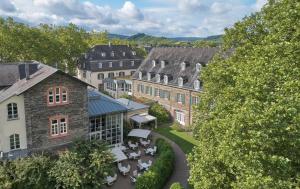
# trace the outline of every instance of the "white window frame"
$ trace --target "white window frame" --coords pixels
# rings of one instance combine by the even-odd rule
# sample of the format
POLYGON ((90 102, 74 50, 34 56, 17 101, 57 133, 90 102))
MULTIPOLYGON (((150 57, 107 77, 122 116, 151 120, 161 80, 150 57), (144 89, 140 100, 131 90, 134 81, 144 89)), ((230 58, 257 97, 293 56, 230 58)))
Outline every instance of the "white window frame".
POLYGON ((111 69, 112 66, 112 62, 109 62, 109 66, 111 69))
POLYGON ((58 136, 59 134, 59 128, 58 127, 59 123, 58 119, 51 119, 51 126, 50 124, 51 128, 51 134, 49 135, 54 136, 58 136), (55 122, 57 123, 54 123, 55 122))
POLYGON ((182 125, 185 125, 185 116, 184 112, 180 111, 176 110, 178 111, 175 111, 175 117, 176 121, 182 125))
POLYGON ((187 63, 183 62, 181 64, 181 71, 184 71, 186 68, 186 64, 187 63))
POLYGON ((197 63, 196 66, 196 71, 199 72, 201 70, 202 66, 200 63, 197 63))
POLYGON ((134 66, 135 65, 135 61, 133 59, 131 62, 131 66, 134 66))
POLYGON ((183 79, 184 78, 180 77, 178 79, 178 85, 179 87, 183 87, 183 79))
POLYGON ((124 57, 126 56, 126 52, 124 52, 122 53, 124 57))
POLYGON ((168 85, 166 84, 168 84, 168 76, 166 75, 164 75, 164 84, 168 85))
POLYGON ((101 64, 103 63, 98 63, 98 68, 100 68, 101 69, 103 65, 101 64))
POLYGON ((101 56, 104 57, 106 56, 106 53, 105 52, 101 52, 101 56))
POLYGON ((139 72, 139 80, 142 80, 142 72, 139 72))
POLYGON ((156 60, 152 60, 152 66, 155 67, 156 65, 156 60))
POLYGON ((156 82, 159 83, 160 81, 160 74, 156 74, 156 82))
POLYGON ((8 104, 7 105, 7 116, 8 120, 18 119, 18 107, 17 103, 10 103, 8 104))
POLYGON ((61 90, 60 87, 55 87, 55 103, 57 104, 61 103, 61 93, 60 95, 61 90), (59 100, 57 102, 57 96, 59 100), (58 88, 58 93, 57 91, 58 88))
POLYGON ((120 67, 123 67, 123 61, 120 61, 119 64, 120 67))
POLYGON ((66 88, 62 88, 62 99, 61 99, 63 103, 64 103, 68 102, 68 92, 66 88), (65 101, 64 99, 65 96, 65 101))
POLYGON ((65 118, 60 118, 60 123, 59 121, 60 129, 59 128, 60 132, 58 133, 63 134, 67 134, 68 131, 66 130, 68 129, 67 124, 67 119, 65 118), (61 120, 65 119, 64 120, 64 121, 61 120))
POLYGON ((151 79, 151 73, 147 73, 147 80, 150 81, 151 79))
POLYGON ((50 104, 54 104, 54 99, 55 101, 54 96, 54 92, 53 88, 50 88, 48 91, 48 103, 50 104), (50 97, 52 97, 52 102, 50 101, 50 97), (50 94, 51 91, 52 94, 50 94))
POLYGON ((194 83, 194 88, 195 90, 199 90, 200 88, 200 81, 199 80, 195 80, 194 83))

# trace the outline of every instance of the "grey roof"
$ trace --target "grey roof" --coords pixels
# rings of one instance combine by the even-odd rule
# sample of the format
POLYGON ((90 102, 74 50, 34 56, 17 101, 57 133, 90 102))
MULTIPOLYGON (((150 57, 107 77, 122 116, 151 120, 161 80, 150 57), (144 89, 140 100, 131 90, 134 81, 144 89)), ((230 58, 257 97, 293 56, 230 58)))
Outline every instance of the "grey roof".
MULTIPOLYGON (((31 74, 28 80, 25 78, 18 79, 17 81, 10 86, 1 90, 0 93, 0 103, 4 101, 13 96, 21 94, 29 89, 42 81, 57 72, 59 72, 64 74, 67 76, 87 85, 90 85, 86 83, 59 70, 49 66, 43 64, 38 62, 30 62, 30 64, 34 64, 36 65, 32 66, 37 68, 34 73, 31 74)), ((25 70, 25 64, 28 64, 28 62, 20 62, 14 64, 19 65, 23 64, 25 70)), ((1 72, 3 71, 2 69, 1 72)))
MULTIPOLYGON (((142 63, 140 67, 133 76, 133 79, 139 79, 139 72, 143 73, 142 81, 143 80, 147 81, 147 74, 145 73, 151 72, 157 74, 166 75, 171 76, 172 80, 168 81, 168 85, 174 86, 178 86, 178 78, 181 77, 187 80, 184 84, 183 88, 193 89, 193 84, 195 80, 199 79, 199 72, 196 71, 196 64, 199 63, 203 66, 209 63, 209 62, 213 57, 219 50, 218 48, 213 48, 209 47, 203 48, 194 48, 172 47, 161 47, 159 48, 153 48, 149 54, 146 58, 142 63), (186 62, 187 65, 185 70, 181 72, 181 68, 180 66, 182 62, 186 62), (165 61, 166 63, 164 68, 161 67, 161 61, 165 61), (151 66, 154 59, 157 62, 155 67, 151 66)), ((155 82, 155 76, 149 81, 151 82, 155 82)), ((161 80, 161 84, 164 82, 161 80)))
POLYGON ((96 45, 90 49, 83 55, 79 58, 78 65, 79 69, 83 70, 98 71, 120 70, 135 69, 137 69, 140 65, 143 59, 144 58, 137 56, 139 55, 132 55, 134 50, 130 47, 126 45, 96 45), (102 63, 102 68, 98 68, 98 63, 102 63), (112 67, 109 67, 109 62, 112 62, 112 67), (120 61, 122 61, 124 65, 120 66, 120 65, 120 61), (131 65, 131 61, 135 62, 133 66, 131 65), (114 52, 114 56, 110 56, 112 52, 114 52), (102 56, 101 53, 105 53, 105 57, 102 56), (122 54, 125 53, 125 56, 122 54))
POLYGON ((97 116, 107 114, 109 114, 121 112, 126 112, 127 110, 127 108, 118 102, 114 99, 100 92, 95 89, 88 89, 88 100, 89 98, 88 107, 89 117, 97 116))
POLYGON ((116 99, 117 101, 127 107, 129 111, 139 110, 141 109, 150 108, 148 107, 150 106, 139 103, 136 102, 128 99, 122 98, 118 98, 120 99, 116 99))

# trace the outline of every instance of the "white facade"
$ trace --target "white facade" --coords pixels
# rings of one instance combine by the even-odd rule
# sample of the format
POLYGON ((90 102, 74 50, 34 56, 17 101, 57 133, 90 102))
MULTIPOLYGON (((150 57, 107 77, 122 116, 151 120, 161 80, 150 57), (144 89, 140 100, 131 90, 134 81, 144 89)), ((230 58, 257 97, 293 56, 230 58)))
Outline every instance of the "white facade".
POLYGON ((14 96, 1 103, 0 104, 0 153, 1 151, 5 153, 12 151, 10 144, 11 146, 10 136, 17 134, 19 135, 19 140, 20 148, 14 149, 13 150, 23 149, 27 149, 27 143, 25 117, 24 99, 23 95, 19 95, 21 96, 14 96), (17 104, 17 108, 18 114, 17 118, 13 119, 8 119, 8 110, 7 105, 11 103, 13 103, 17 104))
POLYGON ((125 78, 127 76, 133 75, 131 74, 137 70, 135 69, 131 69, 127 70, 116 70, 110 71, 94 72, 82 70, 78 70, 77 75, 78 78, 92 85, 97 88, 98 88, 100 84, 103 84, 103 79, 107 78, 108 78, 109 73, 114 73, 114 77, 119 77, 119 73, 121 72, 125 72, 124 73, 125 78), (104 74, 104 78, 102 79, 100 79, 98 78, 98 74, 101 74, 100 73, 104 74), (85 78, 84 76, 85 73, 85 78))

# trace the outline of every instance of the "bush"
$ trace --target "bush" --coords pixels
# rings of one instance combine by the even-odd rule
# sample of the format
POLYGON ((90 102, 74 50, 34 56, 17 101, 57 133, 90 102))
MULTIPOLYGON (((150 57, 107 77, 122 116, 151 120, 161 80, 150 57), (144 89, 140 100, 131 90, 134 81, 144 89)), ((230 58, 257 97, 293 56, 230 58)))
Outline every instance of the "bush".
POLYGON ((173 183, 170 188, 171 189, 184 189, 183 185, 182 187, 180 183, 176 182, 177 183, 173 183))
POLYGON ((179 123, 175 121, 173 125, 172 124, 171 128, 179 132, 183 132, 184 131, 184 127, 183 129, 182 127, 179 123))
POLYGON ((165 123, 170 121, 170 119, 169 112, 161 105, 157 103, 153 103, 150 107, 149 110, 149 114, 156 117, 158 122, 161 123, 165 123))
POLYGON ((168 180, 172 173, 174 168, 175 156, 172 148, 169 143, 168 143, 163 139, 158 139, 156 142, 157 148, 158 146, 158 151, 159 155, 152 167, 140 177, 137 180, 136 185, 136 189, 158 189, 163 188, 165 184, 168 180))

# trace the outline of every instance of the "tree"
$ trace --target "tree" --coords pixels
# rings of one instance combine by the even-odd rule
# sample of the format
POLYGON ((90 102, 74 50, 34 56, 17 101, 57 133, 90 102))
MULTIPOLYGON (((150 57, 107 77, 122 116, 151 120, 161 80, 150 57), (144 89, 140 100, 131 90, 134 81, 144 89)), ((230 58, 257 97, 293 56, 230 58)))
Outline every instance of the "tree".
POLYGON ((58 188, 66 188, 64 189, 73 188, 100 188, 103 184, 104 179, 106 175, 112 173, 113 161, 113 156, 108 150, 106 145, 98 141, 85 141, 82 140, 75 142, 73 149, 62 153, 49 173, 56 180, 58 188))
POLYGON ((300 82, 299 78, 300 74, 300 42, 300 21, 300 3, 295 0, 270 0, 261 12, 256 13, 235 24, 233 28, 227 29, 224 38, 223 51, 201 72, 201 77, 204 83, 204 92, 201 96, 201 104, 196 108, 197 112, 195 116, 194 133, 200 145, 195 148, 189 158, 191 170, 190 182, 197 188, 295 188, 300 185, 300 139, 300 82))

